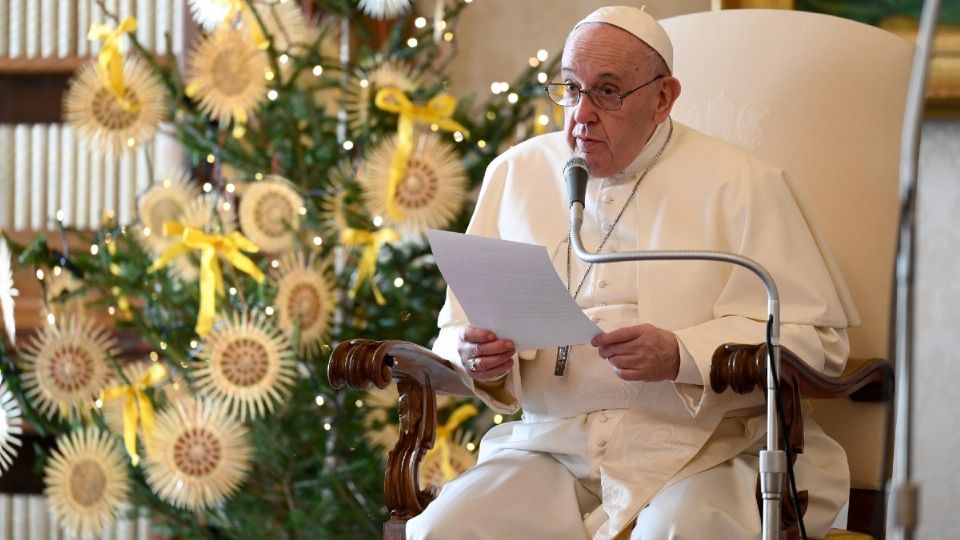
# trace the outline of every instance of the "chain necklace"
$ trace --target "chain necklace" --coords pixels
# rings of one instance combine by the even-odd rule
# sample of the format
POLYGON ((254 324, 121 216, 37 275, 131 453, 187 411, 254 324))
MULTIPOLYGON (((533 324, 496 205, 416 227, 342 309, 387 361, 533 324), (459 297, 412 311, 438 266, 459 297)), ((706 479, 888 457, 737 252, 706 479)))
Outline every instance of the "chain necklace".
MULTIPOLYGON (((599 254, 612 234, 623 215, 633 199, 640 185, 647 174, 659 160, 666 147, 672 138, 673 130, 672 118, 670 121, 669 130, 665 140, 653 158, 637 179, 629 196, 604 236, 594 254, 599 254)), ((558 347, 554 376, 564 376, 570 345, 558 347)), ((568 229, 566 269, 566 288, 570 292, 571 284, 571 237, 568 229)), ((574 300, 578 296, 594 263, 591 262, 584 273, 573 295, 574 300)))

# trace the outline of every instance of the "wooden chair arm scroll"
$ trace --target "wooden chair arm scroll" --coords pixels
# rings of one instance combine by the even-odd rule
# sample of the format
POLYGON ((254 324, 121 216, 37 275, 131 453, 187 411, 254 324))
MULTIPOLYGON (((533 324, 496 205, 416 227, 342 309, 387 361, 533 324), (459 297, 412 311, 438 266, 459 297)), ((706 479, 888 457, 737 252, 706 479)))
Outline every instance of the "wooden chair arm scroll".
MULTIPOLYGON (((787 348, 781 347, 780 381, 784 416, 787 423, 785 427, 794 456, 803 452, 803 426, 801 397, 824 399, 847 397, 854 401, 873 402, 891 401, 893 394, 893 373, 891 368, 883 359, 850 359, 843 374, 836 377, 827 376, 813 369, 787 348)), ((767 350, 765 344, 756 345, 726 344, 718 348, 713 355, 710 374, 710 384, 713 391, 719 393, 729 389, 740 394, 746 394, 758 389, 766 389, 767 363, 767 350)), ((797 537, 797 517, 785 488, 783 501, 782 524, 788 538, 797 537)), ((799 494, 801 513, 806 509, 806 491, 799 494)))
POLYGON ((392 379, 396 380, 399 397, 399 441, 388 456, 384 484, 385 499, 391 518, 384 525, 384 539, 403 539, 406 521, 422 512, 436 495, 434 487, 420 490, 418 478, 420 464, 427 451, 433 447, 437 425, 436 392, 461 395, 472 395, 470 389, 461 382, 452 364, 427 349, 412 343, 395 340, 380 341, 356 339, 340 343, 333 352, 328 365, 328 378, 334 389, 340 389, 347 385, 358 390, 367 390, 372 384, 382 389, 388 386, 392 379))

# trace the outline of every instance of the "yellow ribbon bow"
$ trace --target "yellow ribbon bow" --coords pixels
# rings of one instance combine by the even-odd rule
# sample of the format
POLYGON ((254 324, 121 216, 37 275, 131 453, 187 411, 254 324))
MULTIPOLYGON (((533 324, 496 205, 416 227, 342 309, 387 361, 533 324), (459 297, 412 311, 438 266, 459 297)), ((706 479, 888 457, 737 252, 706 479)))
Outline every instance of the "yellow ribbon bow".
POLYGON ((377 304, 384 305, 386 301, 373 278, 376 272, 377 259, 379 252, 385 244, 400 240, 399 235, 392 228, 383 228, 375 232, 358 229, 349 228, 342 230, 340 240, 344 246, 363 246, 364 250, 358 265, 358 275, 355 283, 349 294, 351 298, 355 297, 364 280, 369 279, 377 304))
POLYGON ((194 249, 200 250, 200 302, 196 328, 198 335, 205 336, 212 327, 215 316, 216 293, 224 294, 223 280, 218 257, 222 257, 235 268, 253 277, 258 283, 263 281, 265 275, 243 252, 255 253, 260 249, 250 240, 237 231, 224 235, 208 234, 177 222, 168 221, 163 224, 163 232, 165 236, 181 236, 180 241, 168 246, 148 271, 152 272, 164 267, 169 261, 194 249))
POLYGON ((230 25, 235 16, 239 13, 245 24, 250 27, 251 37, 257 46, 262 49, 268 49, 270 41, 265 35, 261 26, 248 1, 244 0, 221 0, 230 5, 225 17, 225 24, 230 25))
POLYGON ((388 213, 393 220, 402 220, 403 214, 396 208, 395 199, 398 186, 406 175, 410 156, 413 150, 415 126, 418 122, 435 125, 446 131, 461 131, 466 138, 469 132, 460 124, 451 118, 457 103, 456 98, 445 94, 436 95, 424 106, 414 105, 400 88, 387 87, 378 91, 375 98, 375 105, 382 110, 398 114, 398 128, 397 147, 391 159, 387 198, 386 202, 388 213))
POLYGON ((457 408, 450 416, 444 425, 436 429, 436 442, 434 446, 425 457, 425 459, 429 457, 433 454, 439 452, 441 456, 440 466, 445 480, 449 482, 455 478, 459 473, 453 469, 450 457, 450 440, 457 427, 469 418, 478 414, 477 408, 473 405, 468 403, 457 408))
POLYGON ((103 41, 102 46, 98 55, 98 62, 102 70, 107 76, 108 87, 114 95, 123 109, 129 112, 137 110, 140 105, 127 99, 123 73, 123 58, 120 48, 120 39, 124 34, 135 31, 137 26, 137 20, 133 17, 128 17, 115 28, 105 24, 95 23, 91 26, 87 36, 88 41, 103 41))
POLYGON ((162 381, 168 373, 162 363, 153 363, 145 375, 135 382, 129 385, 113 387, 105 390, 102 394, 102 399, 105 401, 123 398, 123 426, 124 444, 134 466, 138 465, 140 459, 136 444, 137 427, 139 422, 143 429, 143 437, 145 446, 150 444, 155 423, 154 418, 154 410, 150 399, 146 393, 146 389, 162 381))

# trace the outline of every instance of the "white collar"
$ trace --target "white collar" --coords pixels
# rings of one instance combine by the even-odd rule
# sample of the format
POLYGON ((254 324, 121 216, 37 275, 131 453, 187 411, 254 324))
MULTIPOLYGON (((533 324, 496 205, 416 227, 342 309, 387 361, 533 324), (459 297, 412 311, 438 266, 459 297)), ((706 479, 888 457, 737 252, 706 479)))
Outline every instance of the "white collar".
POLYGON ((658 153, 666 141, 671 130, 669 129, 672 122, 672 118, 668 117, 667 121, 658 125, 653 132, 641 151, 637 156, 624 170, 617 174, 610 177, 613 181, 633 180, 639 174, 648 167, 650 163, 658 153))

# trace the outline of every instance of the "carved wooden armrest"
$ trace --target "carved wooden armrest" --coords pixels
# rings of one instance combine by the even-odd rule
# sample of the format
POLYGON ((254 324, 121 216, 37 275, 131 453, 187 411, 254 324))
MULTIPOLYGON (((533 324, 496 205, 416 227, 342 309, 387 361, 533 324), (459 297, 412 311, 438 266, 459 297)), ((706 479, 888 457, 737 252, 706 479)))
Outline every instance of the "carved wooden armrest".
MULTIPOLYGON (((803 451, 803 428, 801 396, 820 399, 847 397, 855 401, 882 402, 891 400, 893 393, 893 371, 883 359, 850 359, 842 375, 835 377, 827 376, 813 369, 787 348, 781 346, 780 389, 787 434, 794 457, 803 451)), ((712 358, 710 374, 710 384, 713 391, 719 393, 729 389, 741 394, 747 394, 757 389, 765 389, 767 373, 767 349, 765 344, 756 345, 726 344, 716 349, 712 358)), ((788 537, 796 537, 798 519, 785 486, 782 513, 782 526, 788 537)), ((806 506, 806 492, 800 492, 798 497, 802 513, 806 506)), ((758 505, 761 498, 758 492, 758 505)))
POLYGON ((436 495, 434 487, 421 490, 418 481, 419 466, 426 452, 433 447, 437 425, 436 408, 436 391, 459 395, 472 395, 471 391, 460 379, 451 363, 423 347, 412 343, 395 340, 378 341, 361 339, 354 339, 339 344, 333 352, 328 365, 328 378, 333 388, 340 389, 347 385, 359 390, 366 390, 373 384, 382 389, 389 385, 391 379, 396 380, 399 397, 399 425, 400 437, 395 447, 388 455, 384 484, 385 499, 391 517, 384 527, 385 538, 402 538, 405 522, 423 511, 436 495))

